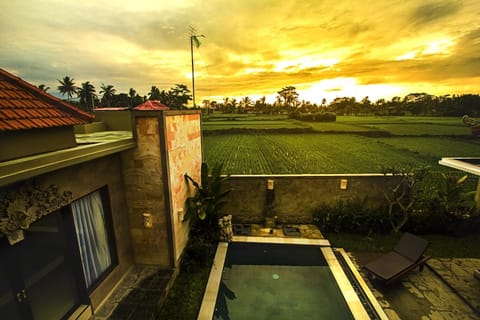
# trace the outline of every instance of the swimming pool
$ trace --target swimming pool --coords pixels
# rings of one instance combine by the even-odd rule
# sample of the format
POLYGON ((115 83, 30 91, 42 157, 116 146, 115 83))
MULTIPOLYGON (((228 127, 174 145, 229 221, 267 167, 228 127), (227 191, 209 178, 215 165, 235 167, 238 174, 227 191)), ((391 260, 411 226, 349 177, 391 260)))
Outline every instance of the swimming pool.
MULTIPOLYGON (((355 289, 351 282, 352 270, 348 272, 350 279, 343 270, 342 266, 327 240, 291 238, 253 237, 235 236, 233 242, 219 244, 198 318, 202 320, 253 319, 372 319, 372 306, 377 319, 388 319, 364 283, 367 298, 375 300, 369 303, 370 310, 358 295, 358 283, 355 289)), ((345 266, 345 261, 341 263, 345 266)))

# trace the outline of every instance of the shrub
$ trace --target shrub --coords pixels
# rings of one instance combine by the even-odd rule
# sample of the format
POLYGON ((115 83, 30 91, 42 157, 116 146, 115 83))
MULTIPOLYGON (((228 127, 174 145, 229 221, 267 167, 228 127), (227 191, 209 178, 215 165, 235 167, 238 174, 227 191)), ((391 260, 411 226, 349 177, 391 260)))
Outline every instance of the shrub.
POLYGON ((309 122, 335 122, 336 120, 336 114, 331 112, 324 112, 306 113, 302 113, 298 111, 294 111, 289 114, 290 118, 302 121, 309 122))
POLYGON ((379 233, 385 233, 389 231, 390 227, 385 207, 368 207, 365 200, 356 199, 350 200, 340 200, 331 205, 323 204, 316 209, 313 214, 313 218, 314 222, 320 229, 323 233, 332 232, 344 232, 364 234, 379 233))

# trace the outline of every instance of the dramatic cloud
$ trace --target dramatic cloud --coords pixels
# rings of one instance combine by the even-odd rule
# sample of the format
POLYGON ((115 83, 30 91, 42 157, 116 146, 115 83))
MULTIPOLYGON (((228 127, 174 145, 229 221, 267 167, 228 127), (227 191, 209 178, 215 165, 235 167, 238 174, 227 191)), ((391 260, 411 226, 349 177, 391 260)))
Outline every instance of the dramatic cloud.
POLYGON ((114 85, 118 92, 126 92, 133 87, 142 95, 146 95, 153 85, 165 90, 180 82, 191 86, 190 27, 194 27, 202 44, 194 50, 196 94, 198 104, 204 99, 220 99, 224 97, 265 96, 272 100, 282 87, 292 85, 300 91, 300 98, 318 102, 324 98, 333 99, 337 96, 354 96, 359 99, 367 95, 372 100, 423 91, 433 94, 477 93, 480 82, 480 24, 478 17, 480 2, 475 0, 453 1, 394 0, 369 2, 342 0, 249 0, 237 1, 215 0, 180 0, 163 3, 156 0, 87 0, 80 2, 57 0, 4 2, 0 11, 0 66, 32 83, 49 85, 53 94, 60 78, 69 75, 78 83, 89 81, 98 87, 103 83, 114 85))

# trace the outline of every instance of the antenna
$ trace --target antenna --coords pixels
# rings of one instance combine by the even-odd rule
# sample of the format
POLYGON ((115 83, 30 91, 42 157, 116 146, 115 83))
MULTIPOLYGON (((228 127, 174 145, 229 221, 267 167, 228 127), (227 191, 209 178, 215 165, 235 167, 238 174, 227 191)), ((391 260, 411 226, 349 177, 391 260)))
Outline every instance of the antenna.
POLYGON ((192 91, 193 105, 194 109, 196 107, 195 94, 195 90, 194 69, 193 47, 194 43, 197 48, 198 48, 201 44, 198 38, 201 37, 205 38, 204 34, 198 35, 196 33, 195 27, 189 26, 190 35, 190 39, 191 59, 192 81, 192 91))

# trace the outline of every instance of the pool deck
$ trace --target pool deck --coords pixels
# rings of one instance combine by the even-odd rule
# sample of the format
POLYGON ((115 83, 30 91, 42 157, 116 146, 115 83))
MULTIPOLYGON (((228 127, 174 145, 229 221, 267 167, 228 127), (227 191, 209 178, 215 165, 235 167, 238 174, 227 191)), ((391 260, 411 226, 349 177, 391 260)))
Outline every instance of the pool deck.
MULTIPOLYGON (((480 280, 473 276, 474 271, 480 269, 480 259, 430 259, 422 272, 416 269, 407 274, 397 282, 387 287, 377 283, 371 283, 363 273, 363 277, 369 286, 389 318, 393 320, 402 319, 442 320, 459 319, 480 319, 480 280)), ((376 254, 356 253, 350 253, 351 258, 360 266, 375 258, 376 254)))
MULTIPOLYGON (((480 319, 480 280, 473 276, 474 271, 480 269, 480 259, 430 259, 425 269, 421 272, 416 269, 406 275, 399 281, 387 287, 371 283, 359 267, 376 257, 379 254, 354 252, 347 254, 355 265, 383 309, 388 318, 393 320, 402 319, 440 320, 459 319, 480 319)), ((163 298, 167 287, 172 284, 168 282, 173 270, 162 270, 157 267, 145 265, 138 265, 133 267, 121 283, 116 288, 91 320, 133 320, 138 319, 139 312, 143 313, 142 319, 150 319, 146 313, 153 312, 159 299, 163 298), (142 299, 138 299, 141 294, 142 299)), ((320 232, 311 227, 302 227, 302 238, 317 239, 322 239, 320 232)), ((280 232, 274 230, 273 234, 264 235, 260 237, 279 237, 293 239, 292 237, 282 237, 280 232)))

